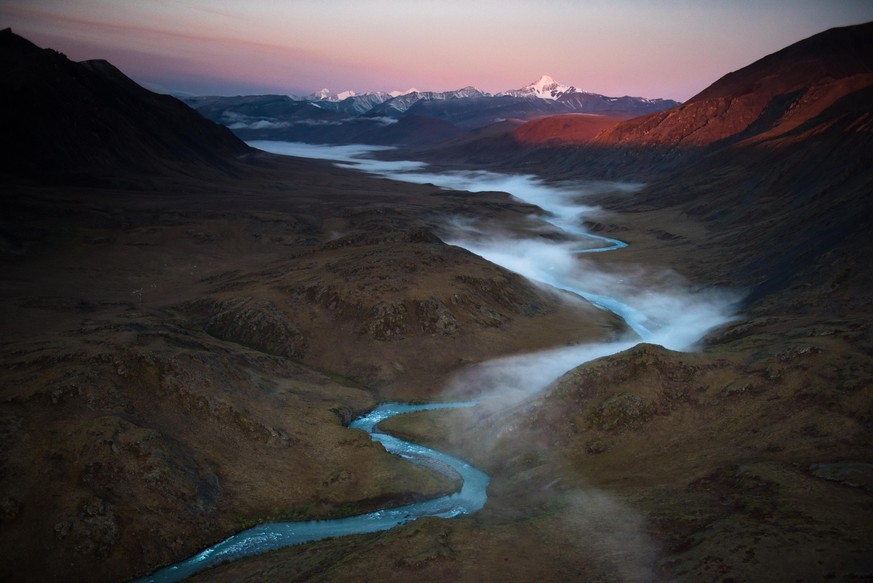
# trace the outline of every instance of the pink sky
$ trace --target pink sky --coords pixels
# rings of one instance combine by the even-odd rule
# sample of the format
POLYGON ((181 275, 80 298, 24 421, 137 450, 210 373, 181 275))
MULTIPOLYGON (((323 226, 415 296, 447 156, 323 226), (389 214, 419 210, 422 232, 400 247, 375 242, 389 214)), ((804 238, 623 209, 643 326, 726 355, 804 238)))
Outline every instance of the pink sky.
POLYGON ((121 0, 4 0, 0 5, 0 24, 42 46, 57 49, 75 60, 105 58, 137 81, 153 89, 194 94, 227 95, 269 93, 306 94, 322 88, 359 91, 419 89, 441 91, 472 85, 491 92, 521 87, 547 73, 561 83, 612 96, 631 95, 686 100, 721 76, 796 41, 826 29, 873 20, 873 3, 869 0, 708 0, 275 0, 151 0, 144 2, 121 0))

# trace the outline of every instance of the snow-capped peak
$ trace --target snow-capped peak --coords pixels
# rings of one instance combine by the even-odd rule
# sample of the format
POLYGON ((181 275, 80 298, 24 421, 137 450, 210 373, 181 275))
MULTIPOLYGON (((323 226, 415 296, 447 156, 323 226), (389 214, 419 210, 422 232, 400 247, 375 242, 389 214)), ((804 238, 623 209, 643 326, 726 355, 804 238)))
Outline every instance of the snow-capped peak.
POLYGON ((510 95, 518 97, 534 97, 553 100, 557 99, 565 94, 579 92, 575 87, 562 85, 558 83, 548 75, 542 75, 540 79, 519 89, 505 91, 500 95, 510 95))
POLYGON ((528 87, 534 88, 540 91, 544 91, 553 87, 561 87, 558 83, 554 81, 554 79, 547 75, 542 75, 539 80, 534 83, 529 85, 528 87))
POLYGON ((307 96, 307 98, 317 100, 327 100, 331 95, 330 89, 324 88, 314 92, 307 96))
POLYGON ((392 91, 388 93, 392 97, 397 97, 414 93, 419 93, 419 91, 415 88, 410 88, 405 91, 392 91))
POLYGON ((314 101, 327 101, 334 102, 341 101, 350 97, 354 97, 358 94, 354 91, 349 90, 338 93, 332 93, 329 89, 325 88, 312 93, 305 97, 306 99, 314 101))

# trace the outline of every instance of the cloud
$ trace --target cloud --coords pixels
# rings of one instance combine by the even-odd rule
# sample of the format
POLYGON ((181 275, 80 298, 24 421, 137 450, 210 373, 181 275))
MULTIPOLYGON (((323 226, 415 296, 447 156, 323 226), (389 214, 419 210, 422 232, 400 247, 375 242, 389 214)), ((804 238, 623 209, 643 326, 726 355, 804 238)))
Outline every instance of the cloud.
POLYGON ((373 116, 371 117, 365 117, 351 118, 351 121, 363 122, 367 121, 371 121, 382 124, 384 126, 391 125, 399 122, 400 119, 386 116, 373 116))
POLYGON ((254 140, 246 143, 255 148, 268 152, 284 155, 307 158, 313 158, 351 163, 366 155, 376 152, 394 149, 389 146, 376 146, 355 144, 345 145, 318 145, 299 142, 294 142, 263 140, 254 140))
POLYGON ((598 307, 615 313, 624 319, 636 335, 636 340, 660 344, 672 350, 689 350, 708 331, 731 320, 739 294, 728 290, 694 290, 677 273, 667 270, 654 272, 643 267, 622 266, 613 270, 605 269, 602 264, 580 255, 579 251, 591 251, 590 242, 555 242, 544 238, 530 239, 514 237, 505 233, 487 233, 479 225, 462 228, 456 220, 447 224, 445 238, 448 243, 462 247, 492 262, 540 283, 572 293, 589 301, 598 307))
POLYGON ((251 129, 255 130, 266 129, 282 129, 290 127, 292 124, 288 122, 282 122, 266 120, 259 120, 252 122, 235 122, 227 126, 230 129, 251 129))
MULTIPOLYGON (((258 119, 231 111, 224 111, 221 116, 222 122, 231 130, 247 129, 252 130, 275 129, 284 129, 296 126, 338 126, 348 123, 368 123, 386 126, 397 122, 399 120, 388 117, 352 118, 337 120, 300 119, 290 121, 271 118, 262 118, 258 119)), ((354 155, 344 154, 341 150, 332 154, 337 158, 326 157, 326 159, 344 160, 348 162, 358 159, 356 157, 364 154, 364 150, 355 149, 354 155)), ((311 146, 307 144, 300 149, 300 157, 322 157, 309 155, 311 146)), ((265 145, 262 149, 269 147, 265 145)), ((280 142, 284 144, 289 142, 280 142)), ((420 165, 416 164, 416 168, 420 165)))
POLYGON ((410 161, 383 161, 365 157, 377 152, 395 149, 391 146, 378 146, 357 144, 341 145, 316 145, 299 142, 292 142, 261 140, 254 140, 246 143, 255 148, 272 153, 298 157, 331 160, 335 161, 338 166, 355 169, 370 173, 391 176, 401 175, 404 173, 422 168, 426 165, 422 162, 410 161))
POLYGON ((647 533, 646 521, 641 514, 622 502, 618 498, 598 489, 587 487, 564 492, 561 498, 559 528, 566 532, 568 544, 583 546, 582 555, 591 558, 592 562, 601 563, 616 575, 618 581, 646 581, 652 579, 652 570, 659 555, 659 548, 647 533))

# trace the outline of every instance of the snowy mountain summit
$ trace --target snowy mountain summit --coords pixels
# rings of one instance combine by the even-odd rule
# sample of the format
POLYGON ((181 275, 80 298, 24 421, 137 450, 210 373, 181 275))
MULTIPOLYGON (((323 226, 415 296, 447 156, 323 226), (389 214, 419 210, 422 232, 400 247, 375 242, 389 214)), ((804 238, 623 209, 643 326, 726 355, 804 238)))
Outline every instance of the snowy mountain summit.
POLYGON ((506 91, 498 95, 510 95, 514 97, 533 97, 545 99, 555 100, 566 94, 581 92, 573 86, 562 85, 558 83, 548 75, 543 75, 535 82, 525 86, 520 89, 506 91))
MULTIPOLYGON (((302 99, 316 102, 341 102, 347 99, 360 100, 379 103, 393 99, 392 108, 404 111, 414 103, 421 99, 439 100, 459 98, 478 97, 489 97, 493 95, 473 87, 469 86, 458 90, 441 92, 422 91, 412 88, 406 91, 376 92, 360 94, 353 91, 346 91, 339 93, 335 93, 325 88, 308 95, 302 99)), ((548 75, 542 75, 538 80, 519 89, 513 89, 494 94, 494 96, 510 96, 518 98, 536 98, 554 101, 564 96, 584 92, 574 87, 560 84, 548 75)))
POLYGON ((354 91, 349 90, 336 93, 331 92, 329 89, 325 88, 312 93, 304 97, 303 99, 314 101, 320 101, 337 102, 342 101, 348 98, 357 96, 358 94, 354 91))

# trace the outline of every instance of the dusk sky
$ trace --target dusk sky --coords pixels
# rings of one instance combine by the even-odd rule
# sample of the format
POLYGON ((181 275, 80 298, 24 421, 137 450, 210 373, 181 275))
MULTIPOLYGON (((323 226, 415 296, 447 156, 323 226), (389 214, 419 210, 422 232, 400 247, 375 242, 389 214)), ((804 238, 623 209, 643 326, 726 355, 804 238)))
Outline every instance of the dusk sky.
POLYGON ((367 91, 416 89, 442 91, 470 85, 492 92, 521 87, 547 73, 561 83, 610 96, 628 95, 686 100, 726 73, 827 28, 873 21, 873 0, 532 0, 181 0, 0 0, 0 27, 8 28, 41 46, 57 49, 74 60, 106 58, 135 80, 155 90, 202 95, 226 95, 272 93, 303 95, 319 89, 367 91))

